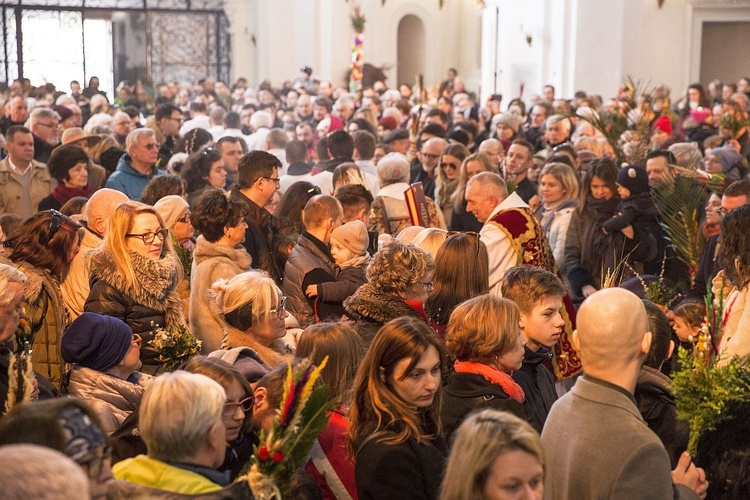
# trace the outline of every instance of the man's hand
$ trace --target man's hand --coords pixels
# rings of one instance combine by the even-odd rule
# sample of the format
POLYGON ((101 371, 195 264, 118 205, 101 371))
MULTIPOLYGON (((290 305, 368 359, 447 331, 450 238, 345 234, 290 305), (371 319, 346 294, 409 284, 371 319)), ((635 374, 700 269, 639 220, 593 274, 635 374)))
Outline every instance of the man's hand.
POLYGON ((691 489, 702 498, 705 498, 709 484, 706 478, 705 471, 701 468, 696 467, 688 452, 683 452, 674 471, 672 471, 672 479, 675 484, 682 484, 691 489))

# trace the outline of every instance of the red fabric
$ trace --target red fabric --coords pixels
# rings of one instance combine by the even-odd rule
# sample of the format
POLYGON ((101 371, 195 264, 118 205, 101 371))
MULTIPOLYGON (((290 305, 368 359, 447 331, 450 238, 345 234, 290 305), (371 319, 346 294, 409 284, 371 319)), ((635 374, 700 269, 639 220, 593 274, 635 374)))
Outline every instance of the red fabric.
POLYGON ((430 321, 425 311, 424 310, 423 305, 421 301, 403 301, 408 305, 416 312, 423 321, 429 325, 430 321))
POLYGON ((486 365, 478 363, 466 361, 455 361, 454 368, 457 373, 469 373, 483 376, 489 382, 501 387, 504 392, 511 398, 520 403, 525 402, 525 395, 523 389, 513 380, 511 376, 501 371, 486 365))
POLYGON ((90 198, 92 194, 92 188, 87 184, 83 189, 75 188, 71 188, 66 186, 60 181, 53 190, 51 194, 56 201, 62 205, 74 197, 80 196, 83 197, 90 198))
MULTIPOLYGON (((527 207, 504 209, 488 222, 494 223, 505 233, 512 242, 517 255, 516 265, 530 265, 542 268, 560 277, 552 252, 544 236, 544 232, 539 221, 527 207)), ((570 337, 575 327, 575 308, 567 293, 563 298, 563 310, 562 315, 565 321, 565 326, 561 338, 553 348, 555 356, 552 370, 558 380, 574 376, 582 370, 579 354, 570 341, 570 337)))
POLYGON ((337 490, 337 486, 342 484, 351 498, 357 500, 357 493, 354 470, 354 462, 349 456, 347 446, 346 435, 348 431, 348 421, 345 415, 338 410, 331 413, 329 422, 326 428, 317 438, 317 443, 325 454, 324 457, 314 455, 315 447, 311 458, 305 466, 305 470, 312 476, 320 488, 323 498, 327 500, 331 499, 344 498, 345 494, 337 490), (331 474, 335 474, 336 478, 330 478, 331 474))

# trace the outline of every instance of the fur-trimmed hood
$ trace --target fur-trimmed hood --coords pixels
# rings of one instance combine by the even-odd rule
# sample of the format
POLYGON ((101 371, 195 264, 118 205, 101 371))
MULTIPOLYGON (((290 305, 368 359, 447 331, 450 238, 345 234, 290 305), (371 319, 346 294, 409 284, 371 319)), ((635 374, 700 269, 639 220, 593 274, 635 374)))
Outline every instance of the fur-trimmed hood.
POLYGON ((346 311, 354 317, 364 319, 373 322, 384 324, 393 319, 404 316, 409 316, 421 318, 418 312, 400 298, 389 294, 386 294, 375 289, 371 283, 367 283, 363 285, 349 298, 343 304, 346 311))
POLYGON ((136 302, 157 312, 165 314, 166 328, 172 329, 185 324, 182 304, 182 300, 176 290, 178 282, 178 262, 173 254, 167 253, 161 260, 153 260, 133 252, 130 254, 135 274, 136 281, 131 285, 116 267, 111 253, 103 247, 98 247, 88 253, 88 264, 90 271, 90 281, 92 286, 100 280, 129 297, 136 302))
POLYGON ((196 265, 201 263, 211 258, 222 257, 234 262, 237 266, 243 269, 250 269, 252 262, 252 257, 242 245, 235 248, 231 248, 227 246, 218 245, 207 240, 202 234, 196 241, 196 246, 193 254, 193 258, 196 265))

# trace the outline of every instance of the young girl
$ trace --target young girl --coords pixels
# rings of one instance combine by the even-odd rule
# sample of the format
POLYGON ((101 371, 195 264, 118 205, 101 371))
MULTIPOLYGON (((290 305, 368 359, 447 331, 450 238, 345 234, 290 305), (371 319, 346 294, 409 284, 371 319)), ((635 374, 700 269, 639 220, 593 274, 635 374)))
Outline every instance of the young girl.
POLYGON ((706 312, 703 304, 692 302, 687 302, 679 305, 674 311, 674 321, 673 330, 681 342, 689 342, 693 343, 697 342, 700 327, 704 320, 706 312))
POLYGON ((323 283, 316 285, 308 285, 306 292, 307 297, 318 297, 316 304, 316 312, 318 312, 318 302, 334 303, 339 305, 350 296, 363 284, 367 281, 365 273, 370 261, 370 256, 367 251, 369 243, 369 237, 366 226, 362 221, 356 220, 347 223, 334 229, 331 235, 331 253, 337 265, 341 268, 336 281, 323 283))

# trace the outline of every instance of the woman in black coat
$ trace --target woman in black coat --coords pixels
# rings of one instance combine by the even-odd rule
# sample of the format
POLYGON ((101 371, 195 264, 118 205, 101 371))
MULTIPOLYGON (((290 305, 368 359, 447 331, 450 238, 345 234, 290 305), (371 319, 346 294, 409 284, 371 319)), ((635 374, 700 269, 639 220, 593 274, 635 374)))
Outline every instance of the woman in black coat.
POLYGON ((591 163, 583 184, 579 206, 572 216, 568 229, 565 246, 565 262, 571 291, 580 299, 587 297, 601 287, 603 255, 607 237, 602 230, 602 224, 615 215, 619 199, 616 187, 618 170, 613 161, 607 158, 601 158, 591 163))
POLYGON ((491 408, 512 413, 521 418, 526 418, 523 406, 524 392, 509 374, 521 367, 524 355, 523 339, 520 328, 520 314, 517 306, 510 300, 485 294, 466 301, 456 307, 451 315, 446 333, 446 348, 456 360, 444 390, 444 403, 441 415, 446 437, 450 441, 451 436, 468 414, 479 409, 491 408))
POLYGON ((154 337, 154 329, 159 326, 171 331, 185 325, 181 298, 175 289, 182 276, 182 268, 173 250, 168 231, 158 213, 151 207, 138 202, 127 202, 120 205, 112 215, 103 244, 90 252, 89 258, 91 290, 84 307, 85 311, 108 315, 121 319, 144 340, 141 355, 143 373, 156 374, 161 366, 157 359, 157 354, 150 342, 154 337))
POLYGON ((441 432, 440 410, 441 404, 441 369, 445 361, 440 344, 427 325, 419 319, 404 317, 393 320, 381 328, 359 367, 352 390, 352 400, 349 416, 350 426, 348 435, 351 453, 355 456, 355 477, 359 500, 408 498, 414 500, 438 499, 443 470, 447 454, 447 448, 441 432))

